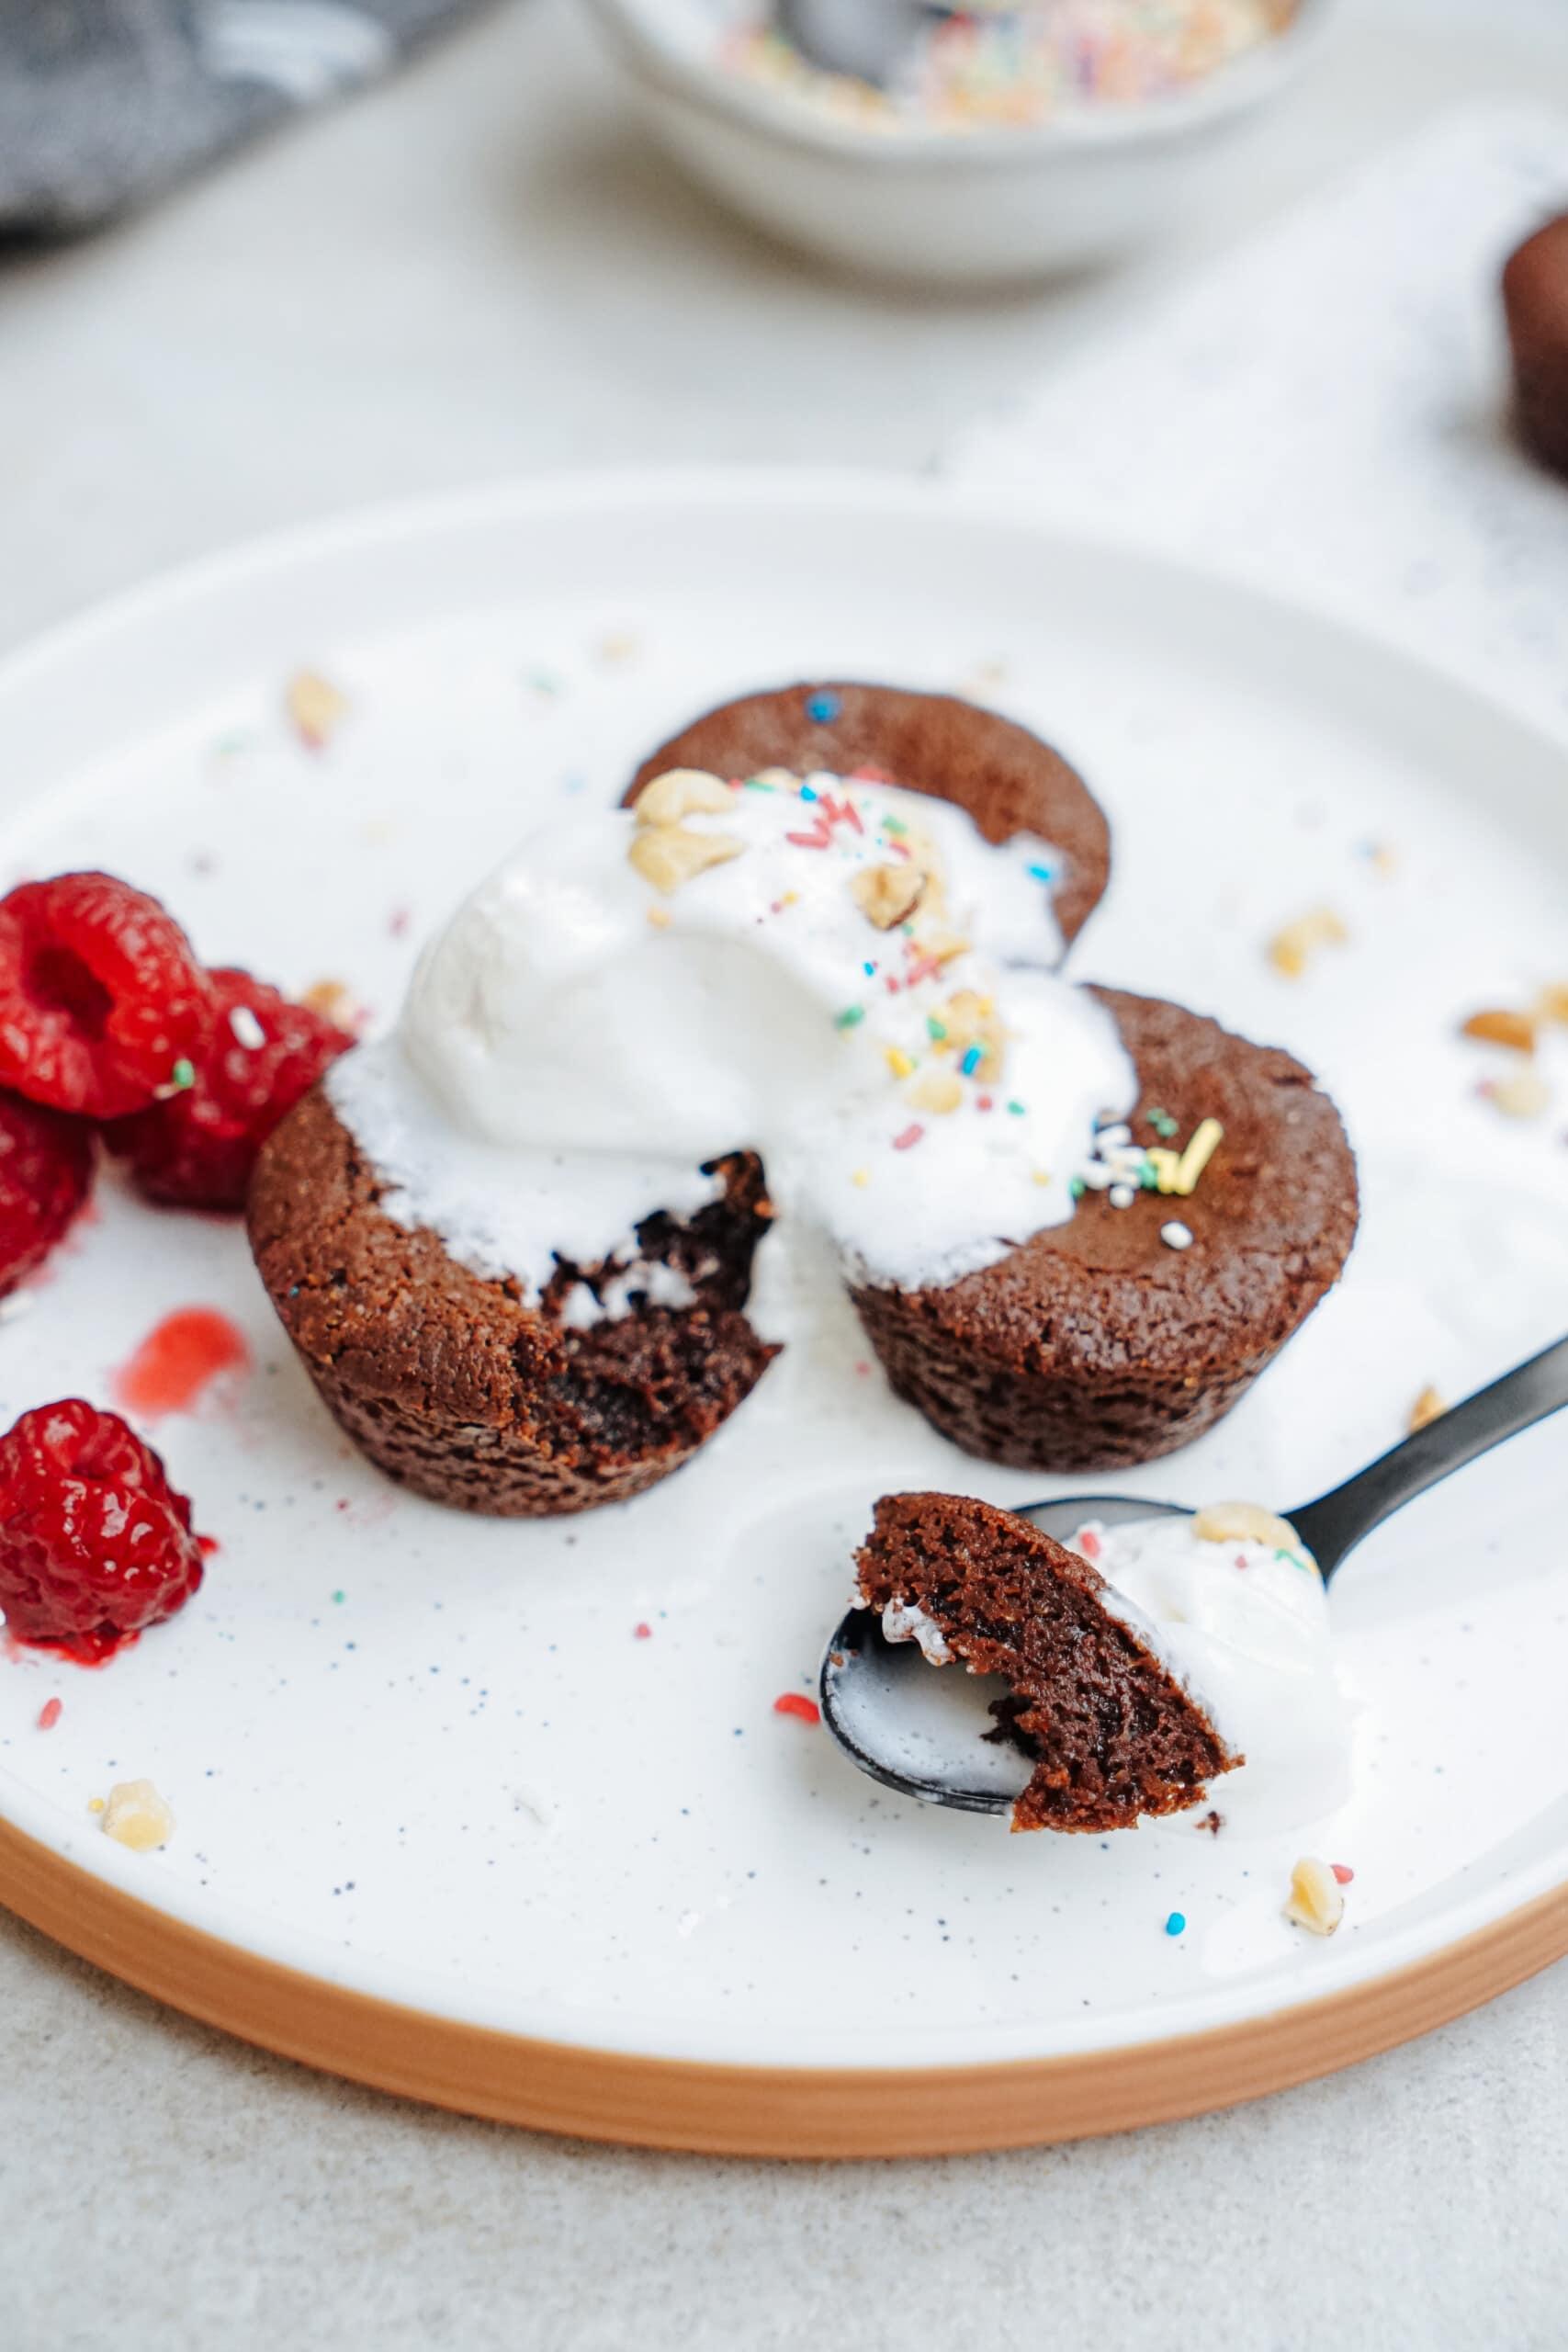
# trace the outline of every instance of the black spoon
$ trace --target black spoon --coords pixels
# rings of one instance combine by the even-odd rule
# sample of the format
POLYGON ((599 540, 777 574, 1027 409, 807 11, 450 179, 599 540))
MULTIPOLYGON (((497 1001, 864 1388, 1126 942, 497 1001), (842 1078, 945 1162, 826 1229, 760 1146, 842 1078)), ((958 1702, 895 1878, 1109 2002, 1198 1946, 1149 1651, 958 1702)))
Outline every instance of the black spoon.
MULTIPOLYGON (((829 1730, 854 1763, 877 1781, 922 1801, 973 1812, 1005 1814, 1029 1780, 1033 1766, 1014 1747, 986 1740, 987 1700, 1006 1692, 1000 1679, 928 1671, 916 1641, 887 1642, 877 1612, 858 1606, 846 1614, 829 1641, 820 1675, 821 1711, 829 1730)), ((1430 1422, 1325 1496, 1285 1514, 1329 1582, 1352 1549, 1398 1509, 1494 1447, 1568 1405, 1568 1341, 1566 1337, 1430 1422)), ((1112 1525, 1164 1514, 1190 1516, 1184 1506, 1122 1497, 1081 1495, 1023 1506, 1017 1514, 1064 1544, 1090 1517, 1112 1525)))
POLYGON ((823 72, 851 76, 881 87, 890 81, 912 48, 926 22, 940 10, 922 5, 922 0, 779 0, 778 17, 782 30, 803 56, 823 72))

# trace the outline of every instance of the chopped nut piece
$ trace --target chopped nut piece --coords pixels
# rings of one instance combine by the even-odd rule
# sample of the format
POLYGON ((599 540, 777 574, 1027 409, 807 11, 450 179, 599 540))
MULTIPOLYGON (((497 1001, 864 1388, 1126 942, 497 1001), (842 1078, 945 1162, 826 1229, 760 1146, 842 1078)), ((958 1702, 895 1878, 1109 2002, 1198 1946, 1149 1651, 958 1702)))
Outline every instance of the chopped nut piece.
POLYGON ((1289 1521, 1262 1506, 1247 1501, 1227 1501, 1205 1507, 1193 1516, 1193 1532, 1200 1540, 1215 1543, 1237 1541, 1253 1542, 1280 1549, 1301 1551, 1300 1540, 1289 1521))
POLYGON ((980 1047, 980 1058, 971 1074, 991 1084, 1000 1077, 1004 1056, 1005 1034, 992 999, 969 989, 957 990, 941 1008, 938 1018, 945 1034, 935 1047, 940 1053, 954 1053, 962 1062, 973 1047, 980 1047))
POLYGON ((166 1844, 175 1826, 173 1813, 152 1781, 144 1779, 114 1784, 99 1822, 103 1833, 137 1852, 148 1851, 166 1844))
POLYGON ((952 1071, 932 1069, 921 1075, 910 1088, 907 1098, 915 1108, 939 1114, 950 1114, 959 1108, 964 1097, 964 1089, 960 1079, 952 1071))
POLYGON ((1484 1091, 1498 1111, 1507 1117, 1523 1121, 1538 1117, 1548 1108, 1551 1099, 1551 1091, 1546 1081, 1533 1069, 1525 1069, 1488 1084, 1484 1091))
POLYGON ((1290 1894, 1283 1909, 1287 1919, 1320 1936, 1331 1936, 1342 1922, 1345 1907, 1345 1897, 1330 1866, 1316 1858, 1303 1857, 1297 1861, 1292 1872, 1290 1894))
POLYGON ((917 865, 889 864, 860 868, 851 876, 850 888, 857 906, 877 930, 887 931, 908 919, 920 903, 928 883, 926 876, 917 865))
POLYGON ((1419 1393, 1410 1408, 1407 1419, 1407 1431, 1413 1434, 1442 1416, 1448 1409, 1444 1399, 1434 1386, 1427 1385, 1419 1393))
POLYGON ((301 992, 299 1002, 351 1035, 358 1035, 369 1020, 368 1010, 344 981, 329 978, 316 981, 301 992))
POLYGON ((1269 941, 1268 950, 1269 961, 1282 976, 1295 979, 1303 976, 1314 953, 1322 946, 1345 944, 1349 934, 1341 919, 1329 908, 1318 907, 1299 917, 1278 931, 1269 941))
POLYGON ((1471 1038, 1504 1046, 1524 1054, 1533 1054, 1537 1041, 1537 1023, 1533 1014, 1504 1009, 1488 1009, 1473 1013, 1462 1023, 1461 1034, 1471 1038))
POLYGON ((721 833, 700 833, 674 826, 662 826, 635 834, 629 848, 628 858, 644 878, 666 895, 671 895, 703 870, 739 856, 745 845, 737 836, 721 833))
POLYGON ((640 793, 635 805, 635 820, 639 826, 673 827, 688 815, 702 813, 728 814, 734 805, 731 788, 715 773, 693 769, 671 769, 650 780, 640 793))
POLYGON ((287 686, 285 696, 287 713, 301 741, 311 750, 323 748, 348 709, 347 698, 325 678, 307 669, 295 674, 287 686))

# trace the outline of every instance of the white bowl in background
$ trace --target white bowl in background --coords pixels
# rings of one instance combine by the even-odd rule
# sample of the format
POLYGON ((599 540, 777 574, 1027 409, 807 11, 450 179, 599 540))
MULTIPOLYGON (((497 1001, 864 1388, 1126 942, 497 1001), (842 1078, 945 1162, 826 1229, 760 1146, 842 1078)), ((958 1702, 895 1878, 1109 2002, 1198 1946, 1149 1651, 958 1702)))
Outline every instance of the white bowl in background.
POLYGON ((626 67, 648 123, 685 171, 761 228, 852 270, 928 284, 967 285, 1036 277, 1109 258, 1152 234, 1171 214, 1229 133, 1288 85, 1321 29, 1333 0, 1301 0, 1293 23, 1271 40, 1175 94, 1140 105, 1088 107, 1034 126, 972 130, 874 129, 818 112, 788 90, 724 70, 702 35, 694 0, 591 0, 626 67))

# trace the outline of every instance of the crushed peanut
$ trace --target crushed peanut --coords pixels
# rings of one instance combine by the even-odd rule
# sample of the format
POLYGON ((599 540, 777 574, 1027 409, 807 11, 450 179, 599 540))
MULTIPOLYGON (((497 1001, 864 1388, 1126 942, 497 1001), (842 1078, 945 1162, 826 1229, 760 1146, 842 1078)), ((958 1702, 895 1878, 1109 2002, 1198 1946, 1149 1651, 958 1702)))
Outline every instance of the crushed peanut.
POLYGON ((142 1779, 113 1785, 99 1822, 103 1833, 135 1851, 145 1852, 166 1845, 175 1826, 173 1812, 150 1780, 142 1779))
POLYGON ((938 1114, 947 1114, 958 1109, 964 1098, 964 1089, 960 1079, 952 1071, 932 1069, 923 1074, 908 1091, 908 1099, 913 1107, 938 1114))
POLYGON ((687 815, 728 813, 734 805, 731 788, 715 773, 694 769, 671 769, 652 779, 643 788, 635 804, 635 817, 637 826, 674 827, 687 815))
POLYGON ((1344 944, 1350 936, 1342 920, 1329 908, 1318 906, 1284 925, 1270 939, 1268 948, 1269 959, 1278 972, 1290 978, 1302 978, 1313 957, 1322 946, 1344 944))
POLYGON ((1545 1112, 1551 1101, 1551 1091, 1546 1081, 1534 1069, 1524 1069, 1488 1084, 1485 1092, 1497 1110, 1509 1118, 1526 1120, 1536 1118, 1545 1112))
POLYGON ((1302 1857, 1292 1871, 1290 1894, 1284 1906, 1285 1918, 1324 1938, 1333 1934, 1344 1919, 1345 1897, 1330 1866, 1314 1857, 1302 1857))
POLYGON ((997 1012, 994 1000, 971 989, 959 989, 940 1007, 938 1020, 944 1034, 935 1046, 937 1052, 956 1054, 961 1062, 972 1047, 980 1047, 980 1059, 973 1074, 992 1084, 1001 1074, 1005 1046, 1005 1032, 997 1012))
POLYGON ((1482 1010, 1470 1016, 1461 1025, 1461 1034, 1470 1038, 1499 1045, 1527 1055, 1535 1052, 1537 1041, 1537 1022, 1534 1014, 1499 1008, 1482 1010))
POLYGON ((292 676, 285 691, 285 709, 296 731, 307 747, 316 751, 325 746, 349 707, 346 697, 324 677, 310 670, 302 670, 292 676))
POLYGON ((1423 1387, 1412 1404, 1407 1418, 1407 1431, 1414 1434, 1442 1416, 1449 1409, 1439 1392, 1431 1384, 1423 1387))
POLYGON ((635 834, 627 854, 635 868, 655 888, 669 897, 704 870, 741 855, 745 843, 738 837, 723 833, 698 833, 675 825, 660 826, 635 834))
POLYGON ((1303 1547, 1290 1522, 1259 1504, 1244 1501, 1227 1501, 1209 1506, 1195 1513, 1191 1529, 1199 1539, 1209 1543, 1252 1542, 1280 1549, 1298 1552, 1303 1547))
POLYGON ((860 868, 851 876, 850 888, 857 906, 876 929, 886 932, 908 919, 920 903, 927 888, 927 875, 917 865, 889 864, 860 868))
POLYGON ((299 1002, 351 1035, 358 1035, 369 1019, 368 1009, 344 981, 328 977, 314 982, 301 992, 299 1002))

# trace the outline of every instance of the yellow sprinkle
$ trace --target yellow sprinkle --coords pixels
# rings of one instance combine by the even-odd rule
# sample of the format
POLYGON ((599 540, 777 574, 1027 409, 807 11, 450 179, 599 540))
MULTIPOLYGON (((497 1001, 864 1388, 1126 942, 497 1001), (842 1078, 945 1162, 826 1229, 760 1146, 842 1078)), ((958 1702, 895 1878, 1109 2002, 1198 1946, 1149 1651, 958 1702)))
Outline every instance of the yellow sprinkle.
POLYGON ((668 910, 663 907, 655 905, 649 907, 647 912, 647 922, 652 927, 660 929, 668 927, 671 919, 668 910))
POLYGON ((1345 923, 1332 909, 1319 906, 1281 927, 1268 943, 1269 961, 1284 978, 1298 978, 1303 975, 1311 959, 1321 946, 1343 944, 1349 936, 1345 923))
POLYGON ((88 1801, 87 1810, 91 1813, 96 1815, 104 1812, 106 1801, 100 1797, 96 1797, 88 1801))
POLYGON ((1220 1122, 1211 1117, 1201 1121, 1185 1148, 1177 1170, 1174 1189, 1181 1196, 1190 1195, 1223 1136, 1224 1131, 1220 1122))
POLYGON ((1150 1147, 1145 1155, 1156 1170, 1158 1193, 1168 1194, 1176 1191, 1180 1157, 1175 1150, 1161 1147, 1150 1147))
POLYGON ((852 1181, 857 1188, 864 1189, 870 1184, 871 1173, 869 1168, 862 1167, 856 1169, 852 1173, 852 1181))
POLYGON ((894 1076, 901 1080, 912 1075, 915 1065, 909 1056, 901 1048, 890 1046, 885 1049, 887 1064, 894 1076))
POLYGON ((1038 1186, 1048 1186, 1051 1181, 1051 1175, 1049 1170, 1037 1167, 1032 1170, 1032 1182, 1038 1186))
POLYGON ((978 999, 976 1009, 978 1018, 988 1019, 994 1012, 994 1000, 989 996, 983 996, 978 999))
POLYGON ((793 889, 787 889, 782 895, 779 903, 783 906, 790 906, 798 902, 799 893, 793 889))

